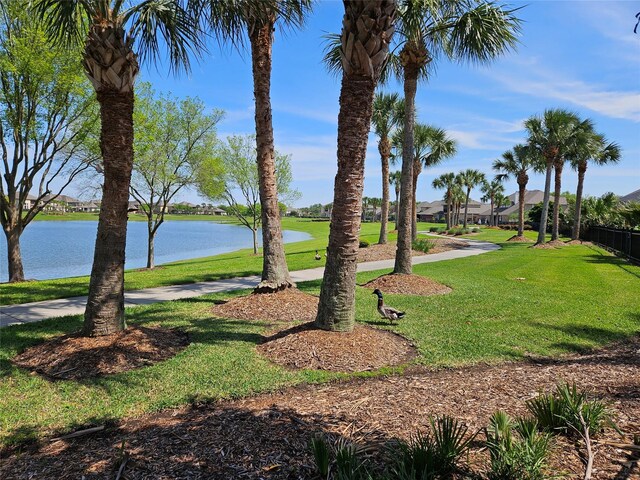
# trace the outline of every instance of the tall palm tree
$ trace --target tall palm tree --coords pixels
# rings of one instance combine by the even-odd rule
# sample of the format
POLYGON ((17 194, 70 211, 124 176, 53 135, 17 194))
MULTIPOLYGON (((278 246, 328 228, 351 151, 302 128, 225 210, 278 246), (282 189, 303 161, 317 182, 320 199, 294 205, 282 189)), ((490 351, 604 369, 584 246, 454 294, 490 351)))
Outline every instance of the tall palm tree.
POLYGON ((592 131, 588 138, 579 145, 577 152, 570 160, 572 167, 578 172, 578 180, 576 192, 574 221, 572 231, 571 239, 575 240, 579 238, 580 232, 582 203, 584 179, 589 162, 598 165, 602 165, 610 163, 617 163, 621 157, 621 151, 619 146, 614 143, 609 143, 605 137, 592 131))
POLYGON ((394 171, 389 175, 390 184, 394 186, 395 194, 395 224, 396 222, 395 228, 397 231, 397 226, 399 211, 399 200, 401 185, 401 171, 394 171))
POLYGON ((468 206, 470 194, 471 190, 477 186, 482 185, 486 181, 485 177, 483 173, 477 170, 473 169, 468 169, 460 172, 460 181, 462 186, 466 188, 465 201, 465 205, 463 221, 463 228, 467 228, 467 222, 468 206))
POLYGON ((536 159, 534 158, 535 152, 527 146, 522 144, 516 144, 512 150, 505 151, 502 155, 502 159, 496 159, 493 163, 493 169, 498 172, 496 177, 503 181, 508 180, 511 175, 515 177, 519 188, 518 195, 519 219, 517 236, 521 238, 524 234, 524 212, 526 188, 529 179, 528 172, 536 163, 536 159))
POLYGON ((433 69, 433 60, 442 54, 460 61, 469 61, 477 63, 487 63, 514 47, 520 22, 514 15, 515 11, 504 8, 494 3, 471 0, 403 0, 398 8, 399 55, 394 59, 397 75, 403 82, 405 105, 402 175, 402 185, 397 249, 394 269, 394 273, 412 273, 411 251, 413 230, 412 209, 414 144, 415 100, 418 81, 428 77, 429 71, 433 69))
POLYGON ((454 184, 452 190, 452 199, 454 206, 454 218, 453 225, 459 225, 460 221, 461 209, 466 197, 462 181, 461 173, 458 173, 454 180, 454 184))
MULTIPOLYGON (((412 177, 413 175, 413 189, 411 201, 412 213, 412 238, 414 241, 417 236, 417 180, 424 167, 431 167, 439 164, 447 158, 454 156, 456 152, 456 141, 448 136, 445 130, 431 125, 427 125, 419 123, 415 125, 414 134, 414 155, 412 177)), ((393 143, 397 152, 402 152, 404 133, 403 129, 399 129, 393 137, 393 143)))
POLYGON ((495 226, 494 221, 494 206, 495 200, 497 195, 503 195, 505 190, 502 181, 500 177, 496 177, 493 181, 487 181, 483 182, 481 186, 481 190, 484 194, 482 201, 490 201, 490 226, 495 226))
MULTIPOLYGON (((555 164, 560 161, 564 162, 565 157, 575 151, 576 130, 580 122, 576 114, 562 109, 547 109, 541 117, 535 116, 531 117, 524 122, 528 135, 528 146, 536 152, 536 156, 541 162, 536 164, 535 169, 539 171, 545 170, 545 184, 541 220, 536 244, 541 244, 545 242, 545 237, 548 215, 550 196, 551 174, 555 164)), ((555 204, 560 203, 557 199, 555 204)))
POLYGON ((378 244, 387 244, 387 232, 389 201, 389 159, 391 155, 391 146, 390 137, 393 131, 401 119, 398 115, 400 98, 397 93, 388 94, 382 93, 378 93, 375 98, 373 105, 372 124, 375 134, 379 137, 378 146, 378 150, 381 158, 382 174, 382 202, 380 234, 378 244))
POLYGON ((506 196, 502 193, 498 193, 494 196, 495 212, 494 225, 498 225, 498 213, 501 207, 507 204, 509 200, 507 196, 506 196))
POLYGON ((453 196, 455 185, 455 175, 452 171, 441 175, 433 180, 432 185, 434 189, 445 189, 445 200, 447 203, 446 226, 448 230, 453 226, 453 196))
POLYGON ((221 33, 223 40, 230 41, 238 46, 242 46, 242 38, 239 34, 242 29, 246 30, 250 43, 254 89, 257 159, 263 245, 263 264, 261 281, 254 291, 258 294, 277 291, 293 286, 286 261, 278 200, 273 127, 270 94, 272 61, 273 35, 276 25, 281 29, 293 29, 301 27, 306 16, 311 10, 311 0, 237 0, 233 2, 223 2, 219 0, 194 0, 194 10, 199 10, 205 21, 217 32, 222 22, 224 28, 221 33))
POLYGON ((84 319, 83 334, 90 336, 106 335, 125 329, 124 304, 124 268, 129 190, 133 160, 133 121, 134 85, 139 69, 138 59, 157 61, 162 43, 167 47, 172 69, 189 68, 189 52, 203 52, 205 36, 200 32, 197 23, 178 0, 147 0, 133 4, 119 0, 35 0, 34 13, 43 20, 49 35, 54 41, 84 42, 83 67, 95 89, 100 107, 101 123, 100 145, 102 154, 104 177, 103 191, 88 298, 84 319))
POLYGON ((375 89, 387 59, 389 44, 393 36, 396 11, 396 0, 367 0, 356 2, 344 2, 345 12, 342 23, 341 46, 339 54, 343 71, 340 98, 340 110, 338 118, 338 170, 335 178, 333 207, 331 219, 327 259, 321 289, 316 324, 319 328, 334 331, 351 331, 355 323, 355 286, 365 159, 375 89))

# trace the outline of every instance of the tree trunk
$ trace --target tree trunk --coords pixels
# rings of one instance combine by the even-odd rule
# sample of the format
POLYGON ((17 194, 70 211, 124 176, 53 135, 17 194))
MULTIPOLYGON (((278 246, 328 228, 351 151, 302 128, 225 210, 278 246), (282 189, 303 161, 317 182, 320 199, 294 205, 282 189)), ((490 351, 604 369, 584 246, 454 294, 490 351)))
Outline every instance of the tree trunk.
POLYGON ((396 232, 398 231, 399 215, 400 210, 399 209, 400 186, 399 185, 395 187, 395 197, 396 195, 395 202, 395 228, 396 232))
POLYGON ((578 180, 576 194, 575 209, 574 222, 571 239, 576 241, 580 235, 581 211, 581 206, 582 200, 584 179, 587 168, 587 161, 581 162, 578 166, 578 180))
POLYGON ((258 254, 258 250, 257 231, 257 227, 255 227, 251 229, 252 233, 253 247, 253 254, 256 255, 258 254))
POLYGON ((134 96, 133 91, 121 92, 107 90, 97 92, 97 98, 100 104, 101 124, 101 137, 100 142, 103 160, 104 176, 103 194, 99 216, 97 235, 87 303, 84 317, 83 334, 89 336, 109 335, 125 329, 124 306, 124 270, 127 224, 127 213, 133 157, 133 118, 134 96))
POLYGON ((557 162, 555 165, 555 179, 554 200, 553 215, 552 232, 551 241, 558 240, 559 236, 559 211, 560 207, 561 185, 561 179, 564 163, 565 162, 557 162))
POLYGON ((258 28, 254 27, 250 34, 254 87, 257 154, 257 163, 259 175, 259 188, 261 207, 263 254, 263 265, 261 281, 254 291, 258 292, 272 292, 295 286, 291 280, 286 262, 277 193, 277 181, 275 167, 274 141, 270 97, 270 90, 274 17, 258 28))
POLYGON ((528 179, 525 174, 524 182, 520 177, 518 180, 518 236, 521 237, 524 235, 524 197, 527 192, 527 183, 528 179))
POLYGON ((401 191, 398 224, 397 248, 395 260, 394 273, 399 274, 412 274, 412 197, 414 190, 413 185, 414 135, 415 113, 415 97, 417 89, 418 68, 412 65, 404 66, 404 91, 405 103, 404 134, 402 156, 401 191))
POLYGON ((413 169, 413 182, 412 205, 412 241, 415 241, 417 237, 417 183, 418 177, 421 172, 421 167, 419 162, 414 162, 413 169))
POLYGON ((13 226, 7 225, 5 232, 7 243, 8 265, 9 283, 16 283, 25 281, 20 245, 20 238, 22 231, 18 226, 13 226))
POLYGON ((338 121, 338 171, 335 178, 334 191, 334 207, 332 211, 327 258, 321 290, 316 325, 322 329, 336 331, 352 331, 355 321, 355 288, 360 226, 360 214, 362 207, 362 195, 364 180, 364 163, 376 81, 365 77, 352 77, 344 75, 342 82, 340 100, 340 111, 338 121))
POLYGON ((148 221, 148 238, 147 261, 147 269, 153 269, 155 265, 154 260, 154 255, 155 233, 153 230, 153 223, 150 218, 148 221))
POLYGON ((491 227, 495 226, 494 219, 494 203, 493 198, 492 196, 490 203, 490 220, 489 222, 491 227))
POLYGON ((448 231, 451 227, 452 219, 452 207, 451 196, 449 193, 447 196, 447 211, 446 220, 447 229, 448 231))
POLYGON ((545 188, 543 198, 543 206, 541 214, 540 227, 539 226, 538 236, 536 244, 541 244, 545 243, 547 222, 548 218, 548 211, 550 195, 551 175, 552 175, 553 163, 552 161, 547 161, 546 169, 545 182, 545 188))
POLYGON ((379 151, 381 156, 382 178, 382 193, 381 216, 381 222, 379 239, 378 244, 387 244, 388 217, 389 213, 389 139, 385 137, 385 138, 380 140, 379 147, 379 151))
POLYGON ((469 188, 468 188, 466 196, 464 213, 463 224, 463 228, 467 228, 467 219, 468 209, 468 205, 470 194, 471 189, 469 188))

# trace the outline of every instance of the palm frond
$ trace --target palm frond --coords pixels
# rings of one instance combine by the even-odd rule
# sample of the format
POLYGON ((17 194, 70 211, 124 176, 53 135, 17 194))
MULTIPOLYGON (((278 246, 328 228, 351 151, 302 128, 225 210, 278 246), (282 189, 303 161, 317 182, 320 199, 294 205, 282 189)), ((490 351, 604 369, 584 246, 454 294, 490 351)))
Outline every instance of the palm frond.
POLYGON ((341 56, 341 35, 336 33, 330 33, 323 35, 324 42, 323 55, 323 62, 329 73, 338 77, 341 75, 343 70, 341 56))
POLYGON ((91 19, 97 15, 96 4, 85 0, 36 0, 32 5, 32 10, 37 17, 42 21, 47 35, 52 41, 62 43, 68 45, 78 45, 82 44, 87 30, 87 26, 91 19))
POLYGON ((137 39, 138 47, 138 54, 142 62, 152 60, 155 64, 160 58, 160 52, 161 40, 165 43, 168 50, 171 69, 175 71, 181 69, 190 70, 190 55, 194 54, 199 57, 207 49, 204 40, 205 36, 200 27, 196 18, 185 9, 178 0, 147 0, 123 12, 123 23, 131 22, 130 32, 133 37, 137 39))

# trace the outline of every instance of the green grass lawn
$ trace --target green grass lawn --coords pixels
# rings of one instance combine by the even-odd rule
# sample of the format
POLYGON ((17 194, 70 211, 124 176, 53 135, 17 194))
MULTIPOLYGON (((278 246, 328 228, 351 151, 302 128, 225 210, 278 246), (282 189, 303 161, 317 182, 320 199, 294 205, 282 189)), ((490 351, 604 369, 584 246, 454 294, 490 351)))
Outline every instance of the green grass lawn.
MULTIPOLYGON (((209 257, 186 260, 165 264, 151 271, 143 269, 129 270, 125 273, 125 290, 134 290, 152 287, 191 283, 260 274, 262 269, 262 257, 253 255, 251 248, 209 257)), ((0 284, 0 305, 6 305, 85 295, 88 293, 89 276, 84 276, 9 284, 0 284)), ((308 219, 283 218, 283 229, 301 231, 311 234, 312 240, 291 243, 285 246, 288 268, 293 271, 317 267, 318 263, 314 258, 316 249, 323 253, 328 243, 329 221, 315 222, 308 219)), ((361 238, 373 243, 378 241, 380 223, 364 223, 362 227, 361 238)), ((67 215, 51 215, 49 219, 66 219, 70 217, 76 220, 92 216, 94 220, 97 215, 76 213, 67 215)), ((213 218, 193 215, 173 215, 180 219, 211 220, 213 218)), ((420 223, 419 228, 426 229, 432 224, 420 223)), ((395 242, 396 236, 390 233, 389 240, 395 242)), ((223 221, 234 223, 232 219, 223 217, 223 221)), ((246 228, 249 239, 251 232, 246 228)), ((217 222, 222 217, 214 217, 217 222)))
MULTIPOLYGON (((407 312, 405 319, 393 327, 380 319, 376 311, 376 301, 368 289, 357 287, 357 321, 392 330, 410 338, 420 350, 417 363, 431 367, 450 366, 521 359, 529 354, 551 356, 593 348, 640 332, 640 270, 597 248, 582 246, 569 246, 554 250, 534 250, 523 244, 503 244, 503 249, 478 256, 417 266, 414 271, 450 286, 454 291, 447 295, 424 297, 397 295, 385 295, 386 302, 407 312)), ((80 316, 46 321, 36 324, 10 327, 0 330, 0 442, 7 444, 173 406, 244 396, 306 382, 320 382, 347 376, 314 371, 291 372, 271 364, 255 353, 266 325, 260 323, 214 318, 210 311, 213 300, 228 298, 238 292, 158 304, 127 310, 129 324, 179 327, 189 332, 192 343, 185 351, 173 358, 154 366, 94 380, 52 382, 14 367, 8 360, 26 347, 55 335, 76 330, 82 325, 80 316)), ((367 272, 357 275, 361 284, 384 272, 367 272)), ((300 285, 303 290, 318 294, 319 281, 300 285)), ((501 232, 503 242, 513 232, 501 232)), ((366 375, 392 372, 386 370, 366 375)))

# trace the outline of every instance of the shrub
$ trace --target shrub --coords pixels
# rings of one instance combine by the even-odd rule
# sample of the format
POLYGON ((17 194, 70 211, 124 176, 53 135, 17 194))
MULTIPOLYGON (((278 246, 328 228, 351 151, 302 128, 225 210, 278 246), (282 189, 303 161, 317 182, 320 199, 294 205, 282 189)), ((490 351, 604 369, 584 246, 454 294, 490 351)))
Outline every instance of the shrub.
POLYGON ((547 433, 538 433, 538 423, 533 419, 518 419, 514 423, 506 413, 499 411, 492 415, 489 426, 486 430, 487 446, 490 456, 490 469, 488 476, 490 480, 541 480, 545 478, 543 472, 546 465, 546 458, 548 454, 550 437, 547 433))
POLYGON ((573 434, 580 434, 583 430, 582 420, 588 426, 590 433, 595 434, 607 424, 613 425, 611 412, 604 402, 597 400, 587 400, 586 392, 579 391, 575 383, 571 385, 566 383, 561 385, 557 385, 554 393, 541 395, 526 402, 526 406, 535 418, 540 428, 552 433, 573 434))
POLYGON ((439 227, 433 226, 429 228, 429 232, 434 233, 434 232, 438 232, 440 229, 439 227))
POLYGON ((412 247, 415 250, 427 253, 435 246, 435 242, 432 240, 421 238, 414 240, 412 247))
POLYGON ((431 431, 425 434, 417 433, 409 443, 401 442, 391 453, 396 462, 392 470, 392 477, 401 480, 408 480, 429 479, 441 476, 445 477, 451 475, 456 469, 460 458, 468 452, 475 435, 467 435, 467 427, 450 416, 430 418, 431 431))
POLYGON ((360 240, 359 243, 359 248, 365 248, 369 247, 370 243, 366 240, 360 240))
POLYGON ((480 228, 474 227, 471 231, 471 233, 477 233, 481 231, 480 228))
POLYGON ((311 441, 310 447, 313 453, 316 466, 319 476, 323 479, 334 478, 337 480, 363 480, 371 478, 367 468, 367 461, 361 458, 361 451, 359 447, 342 439, 338 440, 332 447, 334 462, 331 461, 331 454, 328 442, 324 436, 316 435, 311 441), (330 474, 335 471, 335 476, 330 474))

